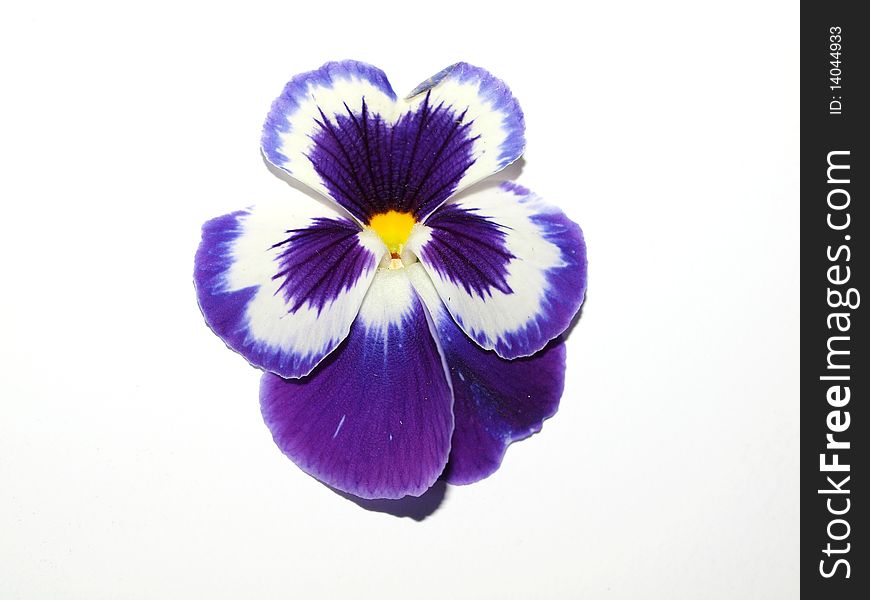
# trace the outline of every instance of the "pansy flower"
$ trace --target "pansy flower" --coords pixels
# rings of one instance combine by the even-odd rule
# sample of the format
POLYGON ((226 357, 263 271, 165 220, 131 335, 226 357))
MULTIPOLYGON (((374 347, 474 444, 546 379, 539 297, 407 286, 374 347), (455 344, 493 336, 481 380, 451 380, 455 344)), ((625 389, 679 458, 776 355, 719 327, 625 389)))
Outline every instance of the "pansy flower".
POLYGON ((508 444, 538 431, 557 408, 564 381, 565 349, 558 337, 567 329, 583 300, 586 276, 585 246, 580 229, 559 210, 526 189, 511 183, 474 185, 519 158, 524 148, 524 119, 518 103, 504 83, 482 69, 458 63, 422 83, 405 98, 397 97, 383 72, 363 63, 343 60, 292 78, 273 105, 264 125, 261 148, 268 161, 329 200, 322 203, 302 193, 219 217, 205 224, 195 262, 195 286, 207 325, 231 348, 264 371, 260 392, 262 413, 278 447, 304 471, 332 487, 362 498, 395 498, 422 494, 440 477, 452 484, 472 483, 498 469, 508 444))

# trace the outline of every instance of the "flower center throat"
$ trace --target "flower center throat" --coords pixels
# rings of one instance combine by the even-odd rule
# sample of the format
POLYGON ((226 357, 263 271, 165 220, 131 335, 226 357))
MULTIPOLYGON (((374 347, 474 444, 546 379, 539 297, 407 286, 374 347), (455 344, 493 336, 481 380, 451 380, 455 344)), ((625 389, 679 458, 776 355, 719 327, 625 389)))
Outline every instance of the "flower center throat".
POLYGON ((416 221, 411 213, 404 213, 391 210, 385 213, 376 214, 369 221, 368 225, 381 239, 389 251, 393 262, 400 261, 395 267, 391 265, 391 269, 401 267, 400 258, 407 240, 416 221))

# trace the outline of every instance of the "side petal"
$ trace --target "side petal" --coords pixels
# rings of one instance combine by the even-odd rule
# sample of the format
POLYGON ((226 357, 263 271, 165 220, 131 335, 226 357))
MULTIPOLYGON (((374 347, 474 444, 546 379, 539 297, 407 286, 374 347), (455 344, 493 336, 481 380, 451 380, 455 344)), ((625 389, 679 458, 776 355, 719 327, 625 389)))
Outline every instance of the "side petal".
POLYGON ((396 96, 383 72, 373 66, 357 61, 329 62, 318 69, 295 76, 285 87, 282 93, 274 102, 264 124, 261 146, 267 160, 303 183, 336 201, 362 222, 366 222, 369 211, 366 202, 373 175, 368 148, 369 140, 364 138, 364 132, 374 128, 373 136, 382 130, 386 122, 392 122, 396 111, 396 96))
POLYGON ((307 374, 347 336, 385 249, 374 234, 343 218, 323 216, 324 212, 314 201, 294 203, 269 203, 213 219, 203 225, 202 240, 196 255, 194 280, 201 309, 208 325, 229 347, 243 355, 251 364, 286 377, 299 377, 307 374))
POLYGON ((451 387, 438 346, 430 334, 426 312, 403 271, 379 270, 347 340, 307 377, 291 381, 266 373, 261 382, 261 406, 266 423, 280 449, 304 471, 332 487, 363 498, 400 498, 408 495, 419 496, 437 480, 447 462, 453 425, 451 387))
POLYGON ((586 251, 581 229, 558 209, 546 203, 526 189, 511 183, 503 183, 498 187, 480 189, 442 207, 423 225, 416 225, 405 247, 419 257, 450 313, 464 332, 485 349, 494 349, 500 356, 510 359, 534 354, 568 327, 583 301, 586 284, 586 251))
POLYGON ((565 363, 565 347, 563 341, 554 342, 532 357, 509 360, 501 358, 491 351, 484 350, 472 341, 458 328, 441 301, 428 276, 418 263, 408 267, 408 273, 417 292, 431 313, 433 324, 449 369, 454 393, 454 428, 450 457, 441 478, 452 484, 469 484, 489 476, 498 469, 510 444, 541 430, 543 421, 556 413, 564 385, 565 363))
POLYGON ((455 144, 447 151, 440 152, 438 158, 443 159, 437 168, 437 176, 428 176, 433 184, 417 200, 416 213, 422 220, 451 195, 502 169, 520 157, 525 145, 523 112, 507 85, 484 69, 460 62, 449 66, 416 87, 406 98, 408 114, 424 114, 427 108, 451 115, 453 122, 445 122, 444 129, 449 125, 460 132, 457 136, 464 144, 467 139, 470 147, 455 144))

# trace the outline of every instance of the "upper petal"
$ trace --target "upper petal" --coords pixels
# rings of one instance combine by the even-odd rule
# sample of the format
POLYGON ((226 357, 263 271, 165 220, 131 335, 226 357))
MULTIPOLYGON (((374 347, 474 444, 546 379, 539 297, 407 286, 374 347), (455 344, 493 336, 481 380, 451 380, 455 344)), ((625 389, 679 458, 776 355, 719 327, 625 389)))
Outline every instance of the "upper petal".
POLYGON ((349 61, 328 64, 320 69, 295 77, 275 102, 265 124, 262 145, 266 159, 336 201, 363 223, 368 223, 374 215, 393 210, 422 220, 456 191, 500 169, 520 156, 524 145, 522 112, 505 84, 483 70, 463 63, 452 65, 416 88, 407 99, 397 101, 382 71, 362 63, 349 61))
POLYGON ((319 69, 297 75, 287 83, 282 93, 274 102, 264 124, 261 146, 267 160, 317 191, 334 199, 362 222, 366 221, 366 195, 368 182, 359 178, 368 176, 369 154, 359 127, 364 113, 366 124, 362 131, 366 131, 375 123, 392 122, 396 113, 396 97, 384 73, 379 69, 358 61, 328 62, 319 69))
POLYGON ((509 359, 534 354, 566 329, 581 305, 586 288, 586 251, 581 229, 557 209, 522 187, 503 182, 499 187, 488 187, 474 191, 441 208, 423 225, 417 225, 406 246, 419 257, 449 311, 463 331, 485 349, 493 349, 501 356, 509 359))
POLYGON ((408 106, 405 110, 410 113, 421 110, 428 105, 441 107, 452 115, 463 132, 464 137, 472 142, 467 154, 444 157, 445 162, 459 163, 462 169, 456 169, 452 178, 443 177, 443 193, 421 197, 418 212, 423 219, 450 196, 490 175, 499 171, 520 157, 525 147, 525 127, 523 113, 516 99, 505 83, 484 69, 460 61, 446 68, 417 86, 407 97, 408 106))
POLYGON ((333 487, 363 498, 397 498, 424 493, 437 479, 447 462, 453 425, 451 387, 439 349, 430 333, 426 313, 403 271, 379 270, 347 340, 307 377, 288 381, 267 373, 261 383, 261 407, 266 422, 281 450, 306 472, 333 487))
POLYGON ((254 365, 286 377, 304 376, 346 337, 376 270, 377 263, 385 248, 373 233, 360 230, 357 224, 326 211, 315 202, 309 202, 267 203, 211 220, 203 226, 202 240, 195 261, 195 282, 200 306, 208 324, 226 343, 254 365))

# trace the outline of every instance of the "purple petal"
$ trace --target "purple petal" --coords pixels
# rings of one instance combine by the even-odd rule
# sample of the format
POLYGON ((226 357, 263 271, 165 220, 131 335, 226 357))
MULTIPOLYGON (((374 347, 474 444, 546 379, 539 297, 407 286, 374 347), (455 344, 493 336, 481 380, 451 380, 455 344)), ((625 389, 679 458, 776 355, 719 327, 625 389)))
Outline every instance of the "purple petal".
POLYGON ((224 342, 254 365, 286 377, 298 377, 306 374, 346 337, 376 270, 376 265, 385 248, 372 232, 364 232, 354 223, 345 219, 325 216, 321 206, 310 202, 265 204, 211 220, 203 226, 202 240, 195 261, 195 282, 199 303, 207 323, 224 342))
MULTIPOLYGON (((517 101, 505 83, 485 70, 475 66, 460 62, 448 67, 419 85, 410 93, 407 99, 412 110, 426 101, 432 105, 443 105, 462 115, 462 124, 469 124, 469 134, 474 140, 471 155, 472 162, 451 191, 451 195, 499 171, 522 155, 525 145, 523 113, 517 101)), ((438 203, 433 203, 420 213, 424 216, 437 207, 438 203)))
POLYGON ((428 93, 420 104, 391 124, 376 114, 370 114, 365 99, 358 115, 349 109, 345 114, 334 115, 334 122, 325 115, 319 122, 321 129, 314 137, 314 144, 309 156, 332 196, 362 222, 368 222, 373 215, 393 210, 412 214, 419 220, 448 198, 474 160, 472 152, 475 139, 470 132, 471 122, 465 119, 465 111, 446 106, 443 102, 435 105, 428 101, 428 93))
POLYGON ((452 484, 469 484, 489 476, 499 468, 507 448, 513 442, 540 431, 543 421, 556 413, 564 386, 565 350, 563 341, 554 342, 532 357, 507 360, 478 346, 463 333, 450 316, 427 275, 419 265, 412 265, 408 270, 415 288, 432 315, 433 325, 449 368, 454 394, 454 417, 455 425, 450 456, 442 478, 452 484))
POLYGON ((398 498, 408 495, 419 496, 435 482, 446 464, 453 426, 451 388, 437 345, 430 334, 425 311, 403 271, 379 270, 347 340, 306 378, 285 380, 270 374, 264 374, 261 387, 261 405, 265 420, 278 446, 304 471, 330 486, 362 498, 398 498))
POLYGON ((507 283, 508 263, 516 258, 507 248, 505 239, 508 230, 488 217, 484 216, 475 208, 466 208, 453 203, 442 207, 426 221, 426 225, 431 229, 429 241, 421 247, 421 257, 443 277, 450 279, 462 287, 467 294, 475 294, 482 297, 493 289, 510 295, 513 291, 507 283))
POLYGON ((450 484, 470 484, 493 474, 500 466, 508 445, 541 430, 543 421, 556 413, 563 390, 565 366, 565 344, 555 342, 533 356, 511 360, 502 359, 493 352, 484 350, 471 341, 454 325, 455 333, 444 346, 453 382, 455 427, 450 458, 442 477, 450 484))
POLYGON ((500 356, 510 359, 535 354, 567 328, 582 303, 586 284, 586 251, 581 229, 561 212, 527 190, 509 182, 495 188, 489 187, 472 192, 441 208, 422 226, 416 227, 406 247, 419 257, 450 313, 465 333, 486 349, 494 349, 500 356))
POLYGON ((374 215, 392 210, 411 214, 421 221, 456 191, 506 166, 521 155, 524 143, 522 111, 506 86, 487 72, 463 63, 455 64, 417 88, 408 99, 397 101, 383 73, 371 66, 352 61, 329 63, 320 69, 294 77, 274 104, 264 127, 262 148, 269 161, 339 203, 363 224, 374 215))
MULTIPOLYGON (((314 138, 324 132, 324 127, 331 124, 338 115, 361 115, 364 101, 369 118, 392 120, 396 112, 396 97, 384 73, 375 67, 356 61, 329 62, 318 69, 295 76, 285 87, 282 93, 273 103, 264 125, 261 146, 267 160, 320 193, 332 197, 348 209, 352 207, 333 194, 328 180, 323 178, 310 158, 315 144, 314 138)), ((342 186, 351 184, 346 173, 333 184, 342 186)), ((360 219, 358 211, 350 210, 360 219)), ((360 141, 355 134, 354 141, 360 141)))

